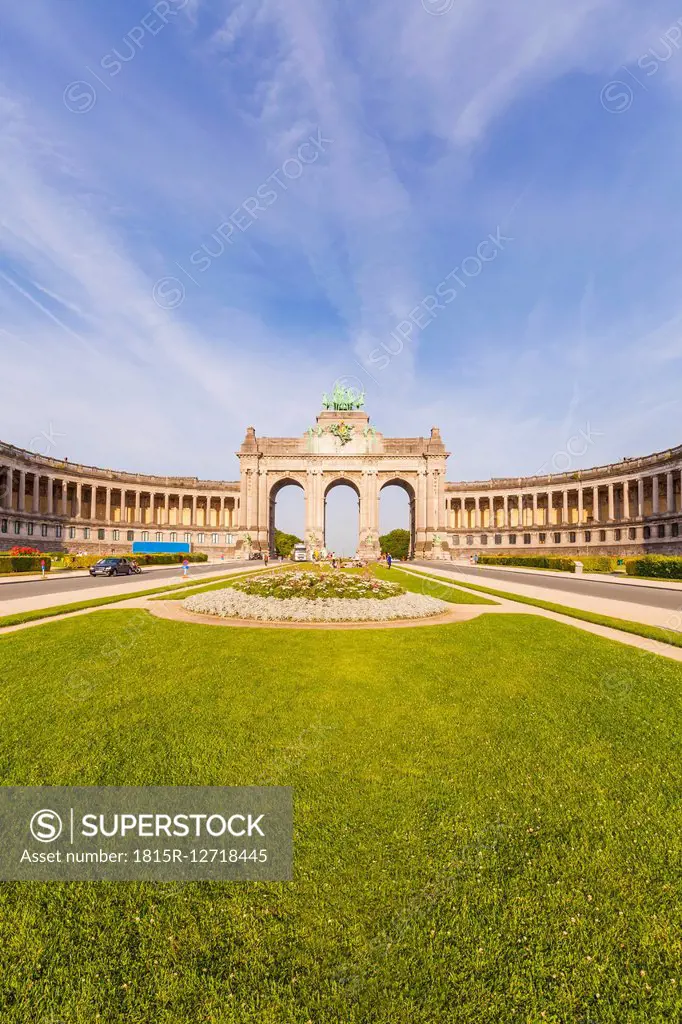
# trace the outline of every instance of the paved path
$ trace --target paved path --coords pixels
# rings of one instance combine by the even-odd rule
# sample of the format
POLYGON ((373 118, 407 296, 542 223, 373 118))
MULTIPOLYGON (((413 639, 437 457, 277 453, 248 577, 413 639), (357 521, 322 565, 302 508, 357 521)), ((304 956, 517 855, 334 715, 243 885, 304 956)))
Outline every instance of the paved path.
POLYGON ((74 579, 51 579, 16 584, 11 587, 0 588, 0 616, 29 611, 98 598, 130 594, 180 582, 201 582, 201 578, 228 575, 263 567, 261 562, 234 561, 216 564, 199 563, 190 565, 188 581, 183 580, 182 567, 178 565, 151 570, 140 575, 97 578, 80 576, 74 579))
POLYGON ((634 587, 626 583, 577 578, 567 573, 565 578, 530 570, 511 574, 499 568, 476 567, 460 562, 417 561, 406 564, 445 576, 503 591, 641 623, 682 631, 682 592, 655 585, 634 587))

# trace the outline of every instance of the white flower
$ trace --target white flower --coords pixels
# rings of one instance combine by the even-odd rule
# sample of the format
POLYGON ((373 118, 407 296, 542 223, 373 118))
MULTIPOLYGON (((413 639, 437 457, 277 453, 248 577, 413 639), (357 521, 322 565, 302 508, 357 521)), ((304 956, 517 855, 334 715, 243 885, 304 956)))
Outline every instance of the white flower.
POLYGON ((338 598, 275 598, 246 594, 233 587, 227 587, 221 590, 194 595, 184 600, 183 607, 188 611, 228 618, 240 618, 264 621, 388 621, 398 619, 422 618, 437 615, 452 608, 450 604, 421 594, 411 592, 383 599, 369 598, 361 600, 338 598))

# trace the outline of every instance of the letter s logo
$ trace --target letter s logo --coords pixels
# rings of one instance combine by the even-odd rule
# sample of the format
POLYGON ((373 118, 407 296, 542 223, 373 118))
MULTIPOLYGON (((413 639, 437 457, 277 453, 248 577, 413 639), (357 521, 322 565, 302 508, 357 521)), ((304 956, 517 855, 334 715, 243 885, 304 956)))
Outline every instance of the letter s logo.
POLYGON ((30 830, 33 836, 37 841, 46 843, 56 840, 61 834, 63 825, 60 816, 55 811, 48 809, 42 809, 34 814, 30 823, 30 830))

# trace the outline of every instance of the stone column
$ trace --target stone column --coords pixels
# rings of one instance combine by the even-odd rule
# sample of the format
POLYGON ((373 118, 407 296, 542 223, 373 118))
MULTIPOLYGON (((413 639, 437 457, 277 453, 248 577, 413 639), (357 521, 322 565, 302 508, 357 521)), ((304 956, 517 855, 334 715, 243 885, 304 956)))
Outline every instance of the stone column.
POLYGON ((614 508, 614 487, 613 483, 608 483, 608 520, 613 521, 615 517, 614 508))
POLYGON ((141 510, 141 494, 139 490, 135 490, 134 495, 133 520, 136 524, 140 522, 141 510))
POLYGON ((49 476, 46 478, 47 490, 47 507, 46 514, 50 516, 54 515, 53 496, 54 479, 49 476))
POLYGON ((578 524, 579 526, 583 525, 584 519, 583 491, 582 486, 579 486, 578 491, 578 524))
POLYGON ((592 491, 593 497, 592 496, 593 506, 593 522, 600 522, 599 497, 599 489, 598 485, 592 487, 592 491))
POLYGON ((10 467, 2 466, 0 469, 0 509, 11 508, 11 490, 10 486, 11 480, 11 472, 10 467))
POLYGON ((652 512, 654 515, 658 515, 660 511, 659 490, 659 479, 658 475, 652 475, 652 512))
POLYGON ((667 474, 667 501, 666 512, 670 513, 675 511, 674 490, 674 479, 673 472, 669 471, 667 474))
POLYGON ((105 520, 109 525, 112 520, 112 509, 111 505, 112 489, 108 485, 105 489, 105 520))
POLYGON ((258 509, 257 518, 258 532, 257 536, 262 548, 266 548, 269 544, 268 529, 269 523, 268 492, 267 471, 261 468, 258 470, 258 509))
POLYGON ((623 520, 630 520, 630 502, 629 489, 630 483, 627 479, 623 484, 623 520))
POLYGON ((638 517, 644 517, 644 479, 640 477, 637 481, 638 491, 638 517))
POLYGON ((19 512, 25 512, 26 484, 26 471, 20 468, 19 473, 18 509, 19 512))
POLYGON ((568 524, 569 520, 568 511, 568 490, 564 489, 562 492, 562 524, 568 524))

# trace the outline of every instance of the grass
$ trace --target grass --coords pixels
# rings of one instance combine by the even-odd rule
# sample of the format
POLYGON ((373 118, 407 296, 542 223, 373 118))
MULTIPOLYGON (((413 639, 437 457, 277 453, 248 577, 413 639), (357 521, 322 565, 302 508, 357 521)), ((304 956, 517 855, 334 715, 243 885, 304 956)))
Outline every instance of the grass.
MULTIPOLYGON (((496 603, 460 590, 445 588, 436 584, 431 584, 425 577, 423 581, 417 582, 411 578, 408 572, 395 567, 390 570, 380 565, 372 564, 370 568, 372 572, 377 578, 390 582, 396 582, 407 591, 420 593, 454 603, 479 604, 492 604, 496 603), (399 577, 396 573, 402 573, 399 577)), ((238 577, 232 577, 229 581, 225 580, 193 591, 193 595, 223 589, 231 584, 231 580, 238 577)), ((183 600, 187 594, 169 594, 151 598, 155 600, 183 600)), ((306 571, 310 571, 313 563, 300 563, 306 571)), ((351 574, 361 574, 363 570, 344 570, 351 574)), ((281 567, 292 569, 292 565, 281 567)))
MULTIPOLYGON (((198 584, 193 584, 189 581, 135 592, 98 598, 52 606, 44 609, 29 610, 15 613, 0 617, 0 629, 11 626, 77 612, 88 609, 154 595, 170 592, 180 591, 177 600, 183 599, 187 594, 187 589, 192 588, 190 593, 196 593, 195 588, 198 584)), ((238 578, 246 574, 239 574, 231 578, 238 578)), ((223 577, 214 577, 213 580, 221 580, 223 577)))
MULTIPOLYGON (((419 575, 421 579, 431 579, 451 584, 474 591, 559 613, 577 619, 608 627, 678 647, 682 647, 682 633, 654 626, 604 615, 572 607, 482 586, 434 575, 423 576, 415 569, 410 569, 415 575, 419 575)), ((437 596, 444 597, 439 591, 437 596)))
POLYGON ((679 900, 682 666, 536 616, 484 615, 467 624, 399 630, 333 631, 222 629, 157 620, 142 611, 114 610, 0 638, 0 781, 6 785, 179 785, 290 784, 295 790, 295 881, 291 883, 4 883, 0 888, 0 1018, 3 1023, 134 1024, 512 1024, 659 1024, 682 1016, 682 904, 679 900))
POLYGON ((409 571, 394 567, 390 570, 382 566, 376 566, 372 569, 380 579, 386 579, 391 581, 399 580, 401 586, 408 591, 419 593, 448 602, 460 604, 482 604, 495 605, 495 602, 455 588, 445 588, 436 582, 431 582, 427 576, 420 577, 418 581, 413 577, 409 571))

